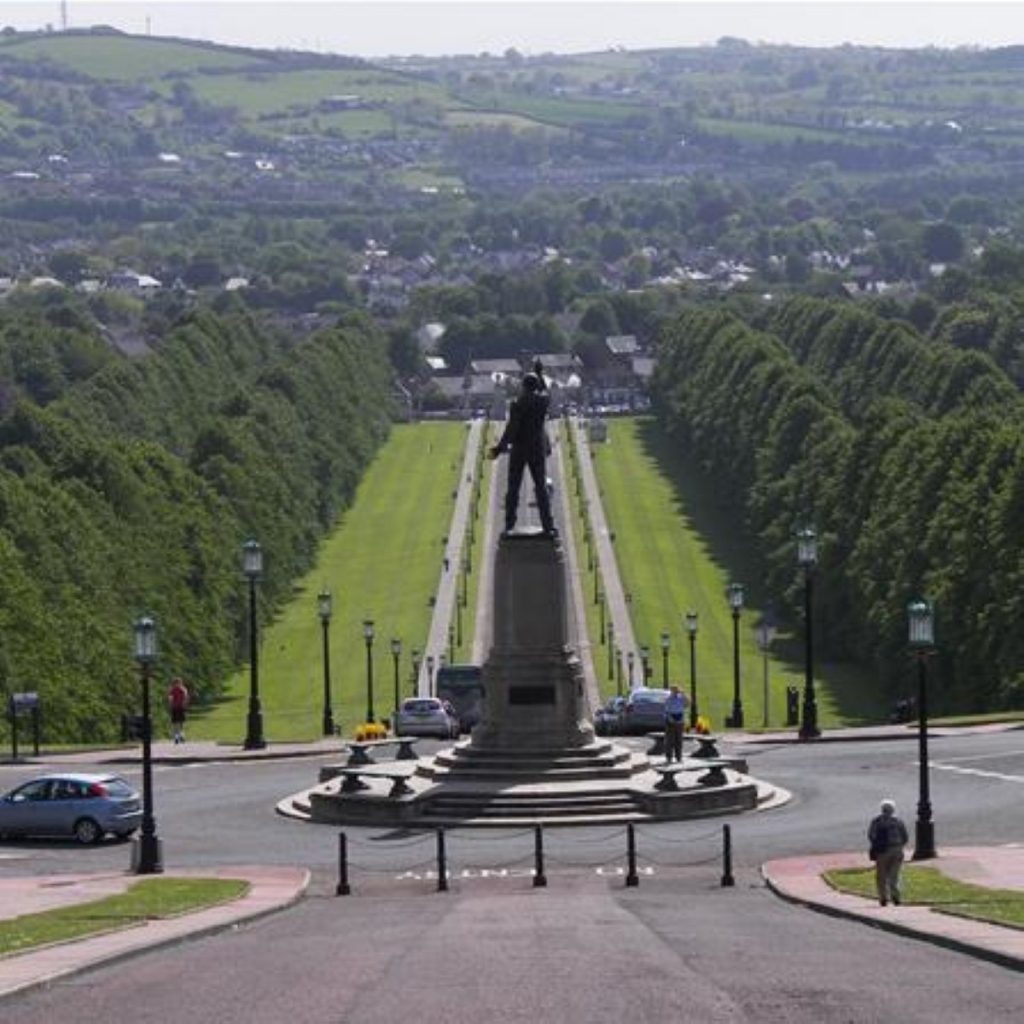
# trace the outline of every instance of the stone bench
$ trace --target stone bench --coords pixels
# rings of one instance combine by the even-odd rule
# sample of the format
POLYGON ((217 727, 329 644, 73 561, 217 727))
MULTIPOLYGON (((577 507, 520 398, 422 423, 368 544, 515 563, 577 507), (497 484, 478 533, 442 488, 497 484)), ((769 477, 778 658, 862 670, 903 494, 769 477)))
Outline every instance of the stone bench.
POLYGON ((412 748, 418 737, 395 737, 371 740, 353 741, 348 742, 350 752, 346 767, 356 767, 375 764, 372 753, 374 749, 389 745, 399 747, 394 760, 417 760, 417 755, 412 748))
POLYGON ((388 794, 388 798, 395 798, 412 794, 414 790, 409 784, 409 779, 414 772, 410 770, 388 770, 372 765, 365 768, 351 768, 347 767, 340 770, 337 777, 342 779, 339 792, 346 794, 353 794, 370 788, 369 783, 365 780, 369 778, 381 778, 391 782, 391 788, 388 794))
POLYGON ((680 764, 657 765, 652 767, 661 777, 654 785, 654 789, 663 792, 679 792, 681 788, 678 783, 677 774, 685 772, 705 772, 697 779, 698 785, 712 787, 725 785, 728 781, 724 770, 731 765, 728 760, 703 758, 696 765, 693 758, 680 764))

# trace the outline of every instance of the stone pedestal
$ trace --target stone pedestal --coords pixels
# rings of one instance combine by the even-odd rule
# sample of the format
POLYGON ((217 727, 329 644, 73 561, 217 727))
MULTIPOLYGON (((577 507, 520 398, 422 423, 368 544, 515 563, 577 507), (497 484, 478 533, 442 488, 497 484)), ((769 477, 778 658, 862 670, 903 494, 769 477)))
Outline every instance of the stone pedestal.
POLYGON ((502 536, 497 547, 494 575, 492 648, 482 670, 485 695, 483 720, 472 732, 471 747, 480 750, 515 750, 554 751, 579 747, 594 742, 594 732, 584 713, 583 669, 574 651, 570 631, 566 573, 561 545, 536 530, 527 530, 502 536))

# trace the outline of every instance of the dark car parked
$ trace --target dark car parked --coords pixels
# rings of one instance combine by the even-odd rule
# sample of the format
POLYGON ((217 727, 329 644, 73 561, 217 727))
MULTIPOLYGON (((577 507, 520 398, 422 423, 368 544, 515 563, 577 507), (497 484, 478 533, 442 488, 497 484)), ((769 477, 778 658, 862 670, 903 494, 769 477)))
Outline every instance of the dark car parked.
POLYGON ((668 689, 638 687, 630 692, 625 701, 620 718, 620 731, 625 734, 640 734, 663 729, 665 724, 665 712, 664 707, 669 695, 668 689))
POLYGON ((622 710, 625 703, 625 697, 617 696, 611 698, 598 708, 594 716, 594 722, 595 732, 599 735, 617 735, 620 731, 622 710))
POLYGON ((69 773, 40 776, 24 783, 0 797, 0 836, 72 836, 82 843, 96 843, 108 832, 122 838, 128 837, 140 826, 142 813, 139 795, 120 775, 69 773))

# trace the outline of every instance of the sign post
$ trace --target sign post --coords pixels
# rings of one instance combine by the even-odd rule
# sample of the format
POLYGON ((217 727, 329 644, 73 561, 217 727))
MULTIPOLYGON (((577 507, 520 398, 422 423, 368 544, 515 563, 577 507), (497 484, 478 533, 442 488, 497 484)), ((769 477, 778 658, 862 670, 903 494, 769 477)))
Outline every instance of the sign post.
POLYGON ((29 711, 32 717, 32 724, 34 756, 39 757, 39 695, 35 692, 18 692, 10 695, 9 702, 9 715, 12 727, 12 761, 18 761, 18 719, 21 712, 29 711))

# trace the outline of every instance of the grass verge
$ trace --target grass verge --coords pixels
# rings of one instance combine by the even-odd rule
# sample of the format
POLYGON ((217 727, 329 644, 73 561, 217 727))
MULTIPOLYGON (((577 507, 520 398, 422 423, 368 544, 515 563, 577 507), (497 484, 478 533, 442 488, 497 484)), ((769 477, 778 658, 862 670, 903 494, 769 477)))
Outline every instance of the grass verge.
MULTIPOLYGON (((910 865, 903 870, 903 904, 908 905, 923 905, 941 913, 974 919, 1012 928, 1024 929, 1024 891, 994 889, 960 881, 944 875, 936 868, 910 865)), ((872 899, 876 898, 874 868, 848 868, 826 871, 823 876, 828 884, 839 891, 872 899)))
POLYGON ((248 890, 249 884, 243 880, 198 878, 149 878, 134 883, 126 892, 90 902, 68 906, 0 921, 0 956, 20 953, 32 948, 86 937, 92 935, 133 926, 149 920, 166 918, 200 910, 239 898, 248 890))

